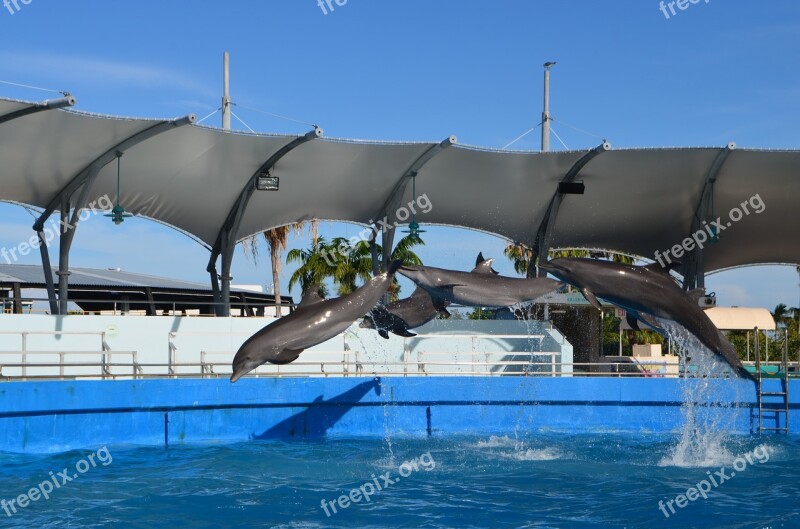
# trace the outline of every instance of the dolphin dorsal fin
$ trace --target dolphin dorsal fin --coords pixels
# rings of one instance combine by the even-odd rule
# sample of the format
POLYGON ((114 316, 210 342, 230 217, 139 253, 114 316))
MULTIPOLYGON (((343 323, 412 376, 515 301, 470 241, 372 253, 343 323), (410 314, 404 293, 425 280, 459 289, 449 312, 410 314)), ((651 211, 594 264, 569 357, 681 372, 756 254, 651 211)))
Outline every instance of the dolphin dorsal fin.
POLYGON ((310 287, 304 294, 298 306, 302 306, 309 305, 320 302, 326 300, 320 293, 320 284, 315 284, 310 287))
POLYGON ((496 274, 499 272, 494 271, 492 268, 493 259, 488 259, 477 265, 472 271, 472 273, 483 274, 496 274))
POLYGON ((669 274, 670 271, 679 267, 682 266, 682 263, 678 261, 671 261, 663 267, 658 261, 642 267, 651 271, 665 274, 669 274))
POLYGON ((485 259, 481 251, 478 255, 477 258, 475 267, 472 271, 472 273, 487 274, 493 273, 494 274, 500 274, 492 268, 493 259, 485 259))

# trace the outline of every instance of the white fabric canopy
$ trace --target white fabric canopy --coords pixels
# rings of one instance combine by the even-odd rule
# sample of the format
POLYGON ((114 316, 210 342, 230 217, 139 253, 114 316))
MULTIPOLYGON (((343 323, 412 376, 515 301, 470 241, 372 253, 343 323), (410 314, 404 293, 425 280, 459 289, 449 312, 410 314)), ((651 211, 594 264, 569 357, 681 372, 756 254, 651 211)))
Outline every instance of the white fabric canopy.
MULTIPOLYGON (((652 258, 689 236, 707 176, 721 148, 620 150, 604 152, 588 162, 576 179, 586 183, 584 195, 565 195, 553 231, 552 246, 607 249, 652 258)), ((126 149, 121 160, 121 202, 127 211, 170 225, 212 246, 244 186, 264 162, 295 137, 231 132, 191 124, 171 129, 126 149)), ((374 220, 401 178, 421 155, 438 143, 384 143, 321 139, 302 144, 279 160, 271 174, 280 178, 279 192, 255 191, 236 234, 237 240, 272 227, 313 218, 367 224, 374 220)), ((416 217, 419 223, 459 226, 497 234, 510 240, 532 244, 560 180, 586 152, 504 152, 456 146, 443 149, 418 171, 417 195, 427 194, 432 210, 416 217)), ((765 263, 800 263, 799 151, 766 151, 739 149, 732 151, 719 171, 713 193, 714 215, 726 220, 730 209, 758 194, 766 207, 762 213, 751 213, 725 230, 705 254, 705 272, 738 266, 765 263)), ((68 110, 48 110, 0 123, 0 199, 41 207, 50 203, 64 186, 102 155, 127 139, 163 121, 99 116, 68 110)), ((88 195, 90 200, 116 194, 116 162, 104 166, 88 195)), ((32 105, 27 102, 0 100, 0 117, 32 105)), ((413 198, 410 184, 399 203, 407 204, 413 198)))

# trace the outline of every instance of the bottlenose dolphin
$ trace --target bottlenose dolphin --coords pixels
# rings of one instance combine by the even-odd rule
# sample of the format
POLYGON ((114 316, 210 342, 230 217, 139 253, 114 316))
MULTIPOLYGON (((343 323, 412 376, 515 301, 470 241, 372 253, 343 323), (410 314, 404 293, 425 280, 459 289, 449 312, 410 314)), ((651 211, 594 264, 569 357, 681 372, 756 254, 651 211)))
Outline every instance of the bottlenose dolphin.
POLYGON ((586 299, 599 310, 598 297, 622 308, 638 319, 657 329, 663 328, 655 318, 670 320, 682 326, 712 352, 726 361, 740 377, 756 380, 743 366, 734 348, 708 317, 698 303, 699 291, 685 292, 680 288, 669 274, 669 269, 662 268, 658 263, 646 266, 636 266, 583 258, 559 258, 538 266, 562 280, 580 289, 586 299))
POLYGON ((378 305, 368 314, 364 318, 360 325, 361 328, 377 329, 379 334, 385 339, 389 338, 388 332, 405 337, 417 336, 408 330, 421 326, 435 318, 440 313, 449 315, 446 308, 449 303, 445 300, 433 297, 422 288, 417 287, 410 297, 390 303, 384 306, 378 305))
POLYGON ((508 307, 522 302, 531 301, 557 289, 563 284, 547 278, 511 278, 498 275, 491 267, 493 259, 484 260, 480 254, 475 269, 471 272, 456 271, 424 266, 402 266, 398 273, 410 279, 433 296, 456 304, 479 307, 508 307))
POLYGON ((317 287, 310 289, 296 309, 291 314, 282 317, 257 332, 242 345, 234 357, 231 382, 235 382, 244 375, 264 363, 286 364, 296 360, 302 351, 330 339, 339 334, 376 305, 392 283, 394 274, 403 262, 398 260, 391 263, 387 272, 374 277, 368 282, 351 293, 341 297, 332 299, 325 299, 320 296, 317 287))

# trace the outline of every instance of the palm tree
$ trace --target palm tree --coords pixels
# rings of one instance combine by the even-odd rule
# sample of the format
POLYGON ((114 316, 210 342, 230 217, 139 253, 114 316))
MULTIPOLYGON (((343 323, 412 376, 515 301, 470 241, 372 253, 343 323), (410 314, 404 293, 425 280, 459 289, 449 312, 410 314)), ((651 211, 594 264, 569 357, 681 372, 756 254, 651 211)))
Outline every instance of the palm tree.
MULTIPOLYGON (((609 251, 583 250, 584 249, 567 248, 563 249, 554 249, 549 251, 548 259, 563 258, 586 258, 603 259, 622 264, 632 264, 637 260, 633 257, 625 254, 609 251)), ((531 248, 521 243, 511 243, 506 246, 504 253, 514 264, 514 268, 517 273, 521 275, 527 275, 529 264, 535 257, 531 248)))
POLYGON ((320 285, 323 296, 328 294, 324 281, 334 273, 334 267, 326 257, 334 251, 332 246, 328 244, 324 237, 318 237, 308 249, 293 249, 288 252, 286 259, 286 264, 297 262, 301 265, 296 269, 290 278, 288 286, 290 290, 299 283, 301 292, 305 293, 312 285, 320 285))
POLYGON ((772 312, 773 319, 775 320, 777 326, 781 326, 786 327, 792 321, 792 317, 790 314, 793 310, 788 308, 785 304, 781 303, 782 304, 778 304, 772 312))
MULTIPOLYGON (((280 274, 282 263, 282 254, 287 246, 289 234, 302 228, 302 223, 296 223, 265 230, 262 234, 268 245, 270 251, 273 285, 273 291, 276 306, 280 306, 281 300, 280 274)), ((246 255, 250 251, 255 262, 257 263, 258 255, 257 235, 253 235, 242 241, 243 249, 246 255)))
POLYGON ((319 219, 312 219, 310 222, 310 228, 312 239, 312 246, 317 247, 319 239, 319 219))
POLYGON ((530 247, 520 243, 512 243, 507 245, 503 254, 513 262, 515 271, 522 276, 526 276, 529 268, 529 263, 532 262, 534 256, 530 247))
MULTIPOLYGON (((400 239, 391 254, 390 260, 400 260, 407 265, 423 265, 422 261, 416 253, 411 249, 417 246, 425 246, 424 242, 417 234, 410 234, 400 239)), ((390 302, 398 301, 401 288, 396 275, 388 292, 390 302)), ((379 252, 383 251, 379 248, 379 252)))
POLYGON ((357 279, 367 283, 372 277, 372 257, 369 242, 361 240, 352 246, 347 238, 334 238, 331 245, 339 249, 339 254, 335 262, 334 272, 332 276, 334 283, 338 287, 337 292, 340 296, 353 292, 357 287, 357 279))
MULTIPOLYGON (((287 254, 286 263, 296 262, 301 264, 291 276, 289 283, 290 289, 299 283, 303 291, 315 284, 321 284, 328 279, 332 279, 337 288, 337 295, 348 294, 357 288, 359 282, 364 283, 372 278, 372 259, 369 241, 359 241, 354 245, 346 238, 335 238, 328 243, 324 238, 320 237, 317 246, 313 245, 307 249, 293 249, 287 254)), ((422 264, 420 259, 412 250, 413 246, 425 244, 420 238, 409 235, 400 240, 392 253, 391 259, 399 259, 408 264, 422 264)), ((390 297, 396 299, 400 289, 396 281, 390 288, 390 297)), ((383 250, 378 246, 379 253, 383 250)))

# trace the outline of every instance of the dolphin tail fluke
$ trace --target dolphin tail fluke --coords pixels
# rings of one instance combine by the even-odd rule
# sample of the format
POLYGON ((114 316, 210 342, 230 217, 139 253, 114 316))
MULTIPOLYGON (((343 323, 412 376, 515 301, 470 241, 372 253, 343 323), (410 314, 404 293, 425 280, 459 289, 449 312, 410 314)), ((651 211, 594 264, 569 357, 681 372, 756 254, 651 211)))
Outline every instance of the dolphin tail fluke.
POLYGON ((756 379, 755 375, 742 366, 735 367, 735 372, 741 377, 752 382, 757 383, 757 379, 756 379))

